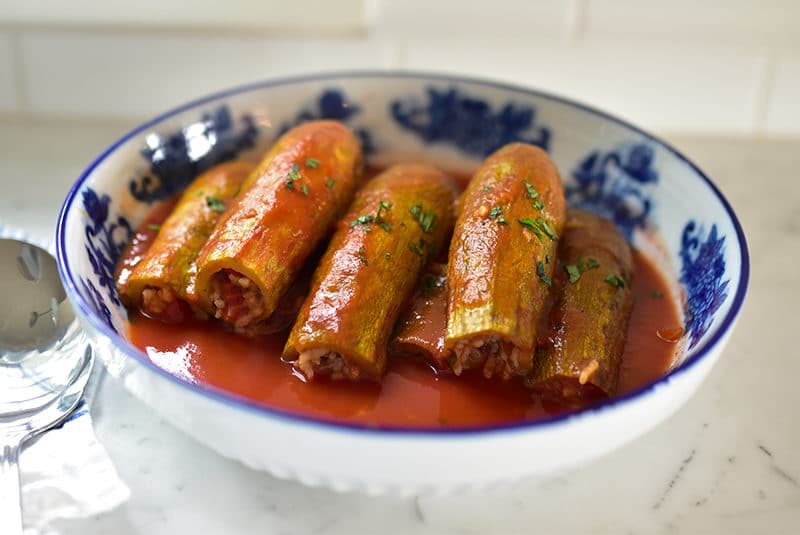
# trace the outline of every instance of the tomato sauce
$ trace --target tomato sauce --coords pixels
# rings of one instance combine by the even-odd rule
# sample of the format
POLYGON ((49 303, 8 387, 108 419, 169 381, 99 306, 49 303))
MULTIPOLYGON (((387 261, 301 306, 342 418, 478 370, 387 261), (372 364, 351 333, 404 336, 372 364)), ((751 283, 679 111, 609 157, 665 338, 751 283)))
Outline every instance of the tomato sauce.
MULTIPOLYGON (((191 382, 204 383, 270 407, 297 414, 335 421, 386 427, 409 426, 439 428, 445 426, 477 426, 537 419, 564 409, 545 404, 518 381, 485 380, 478 370, 458 377, 444 373, 438 373, 414 358, 390 357, 386 375, 380 384, 356 384, 320 378, 308 383, 279 357, 288 332, 253 339, 229 332, 220 323, 194 320, 175 327, 136 313, 131 319, 130 335, 133 343, 144 351, 153 362, 168 371, 191 382)), ((635 252, 634 309, 629 325, 618 392, 623 394, 650 383, 665 373, 672 361, 677 345, 659 338, 658 330, 679 328, 680 320, 664 279, 643 255, 635 252)))
MULTIPOLYGON (((458 377, 446 372, 438 372, 418 359, 394 355, 389 358, 385 376, 379 384, 336 381, 321 377, 308 381, 280 358, 289 331, 251 338, 229 332, 222 323, 192 319, 178 325, 170 325, 131 311, 130 340, 161 368, 188 381, 213 386, 236 396, 286 412, 330 421, 352 423, 378 427, 408 427, 436 428, 481 426, 533 420, 574 409, 555 405, 541 399, 519 381, 486 380, 479 370, 471 370, 458 377)), ((624 394, 653 382, 666 373, 674 359, 683 325, 665 278, 644 255, 634 250, 633 311, 628 327, 617 394, 624 394)), ((140 257, 156 234, 152 229, 169 215, 173 201, 155 208, 141 226, 129 251, 121 261, 121 269, 127 268, 128 257, 140 257)))

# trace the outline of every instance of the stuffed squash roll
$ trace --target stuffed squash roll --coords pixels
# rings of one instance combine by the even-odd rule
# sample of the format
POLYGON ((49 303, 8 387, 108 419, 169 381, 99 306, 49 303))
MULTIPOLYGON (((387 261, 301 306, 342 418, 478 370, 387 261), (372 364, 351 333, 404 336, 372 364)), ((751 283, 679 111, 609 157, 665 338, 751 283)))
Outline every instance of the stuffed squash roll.
POLYGON ((197 263, 198 271, 194 296, 198 304, 215 317, 229 323, 237 330, 245 331, 270 316, 311 253, 328 234, 332 223, 347 207, 362 176, 363 162, 361 146, 354 134, 342 124, 334 121, 312 121, 291 129, 278 140, 247 180, 234 206, 222 216, 200 254, 197 263))
POLYGON ((311 290, 292 329, 284 350, 284 360, 294 361, 294 366, 310 379, 317 374, 325 374, 337 379, 379 379, 384 372, 389 337, 399 314, 413 293, 420 273, 442 247, 452 227, 456 186, 448 176, 428 165, 405 164, 392 167, 380 174, 359 191, 345 218, 341 221, 314 275, 311 290))
POLYGON ((395 330, 395 334, 390 345, 390 350, 398 355, 419 357, 438 370, 449 370, 444 346, 447 307, 446 264, 432 263, 423 275, 409 305, 401 315, 395 330))
POLYGON ((540 390, 551 399, 570 404, 615 394, 627 328, 633 304, 631 285, 633 262, 630 247, 612 222, 584 211, 570 210, 558 256, 558 268, 554 283, 554 300, 548 323, 549 334, 541 342, 537 353, 533 372, 527 379, 528 384, 540 390))
POLYGON ((183 193, 167 218, 160 226, 154 225, 149 230, 158 233, 152 243, 124 280, 118 276, 118 289, 126 304, 139 307, 146 314, 170 323, 181 322, 192 310, 187 302, 193 290, 196 274, 195 261, 219 218, 256 165, 241 160, 217 165, 196 178, 183 193))
POLYGON ((531 371, 536 340, 536 327, 552 282, 557 245, 565 221, 565 204, 563 186, 556 167, 544 151, 532 145, 515 143, 501 148, 486 159, 475 173, 460 201, 460 210, 450 247, 447 276, 448 294, 445 350, 450 352, 450 366, 456 375, 469 368, 481 367, 485 377, 526 375, 531 371))

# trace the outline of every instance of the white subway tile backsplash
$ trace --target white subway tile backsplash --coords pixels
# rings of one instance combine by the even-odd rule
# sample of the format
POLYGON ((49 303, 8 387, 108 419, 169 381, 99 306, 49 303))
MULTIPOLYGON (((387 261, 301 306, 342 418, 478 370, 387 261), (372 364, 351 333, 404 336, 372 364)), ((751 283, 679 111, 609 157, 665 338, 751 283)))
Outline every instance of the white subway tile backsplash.
POLYGON ((488 38, 507 35, 536 36, 547 38, 563 36, 570 24, 571 8, 569 0, 541 0, 537 1, 515 0, 494 0, 490 2, 483 2, 456 0, 368 0, 368 24, 378 35, 388 35, 410 40, 459 36, 470 37, 480 42, 488 38))
POLYGON ((691 40, 701 44, 716 42, 759 45, 771 44, 795 46, 800 45, 800 1, 791 0, 587 0, 586 38, 591 39, 638 39, 644 41, 659 40, 673 42, 691 40))
POLYGON ((18 98, 16 92, 16 75, 12 58, 12 53, 11 38, 7 33, 0 32, 0 112, 16 111, 18 104, 18 98))
POLYGON ((766 118, 765 130, 767 134, 800 136, 800 56, 780 58, 777 61, 773 87, 769 97, 766 118))
POLYGON ((169 27, 260 28, 291 30, 331 30, 344 31, 358 29, 363 26, 363 5, 365 0, 224 0, 137 0, 132 2, 120 1, 74 0, 37 0, 0 2, 0 21, 33 24, 78 24, 82 25, 107 24, 127 26, 169 27))
POLYGON ((748 133, 755 127, 757 91, 764 60, 760 54, 726 48, 654 47, 643 44, 566 47, 537 45, 525 40, 489 41, 416 39, 408 44, 405 54, 405 66, 488 77, 561 93, 617 114, 649 129, 698 133, 748 133))
POLYGON ((92 35, 55 32, 27 32, 21 36, 22 59, 24 63, 31 110, 38 114, 138 117, 148 116, 195 97, 242 83, 289 75, 326 70, 385 67, 392 57, 390 47, 378 41, 349 39, 301 40, 240 38, 212 38, 151 35, 92 35))

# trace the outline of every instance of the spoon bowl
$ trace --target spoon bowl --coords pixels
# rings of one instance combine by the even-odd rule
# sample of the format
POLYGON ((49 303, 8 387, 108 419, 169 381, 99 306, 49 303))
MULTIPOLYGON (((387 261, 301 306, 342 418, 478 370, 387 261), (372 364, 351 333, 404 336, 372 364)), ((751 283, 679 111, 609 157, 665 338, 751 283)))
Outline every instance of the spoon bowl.
POLYGON ((22 534, 18 460, 19 450, 26 441, 64 421, 79 404, 92 370, 93 352, 86 343, 60 279, 55 258, 42 248, 19 240, 0 239, 0 291, 4 296, 5 306, 0 309, 0 449, 0 534, 22 534))

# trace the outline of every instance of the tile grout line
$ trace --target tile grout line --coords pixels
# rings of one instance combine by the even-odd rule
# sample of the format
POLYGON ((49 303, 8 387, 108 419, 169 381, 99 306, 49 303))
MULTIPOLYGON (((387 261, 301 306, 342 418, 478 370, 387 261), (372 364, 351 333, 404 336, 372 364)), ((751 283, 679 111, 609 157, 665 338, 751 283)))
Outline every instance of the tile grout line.
POLYGON ((9 44, 11 60, 11 72, 13 79, 13 83, 15 94, 15 103, 20 114, 27 115, 31 110, 31 106, 29 90, 26 75, 26 70, 24 66, 22 47, 20 42, 21 38, 19 30, 15 29, 9 29, 9 44))
POLYGON ((753 133, 758 136, 764 136, 767 132, 767 118, 770 100, 773 92, 774 92, 777 72, 777 53, 772 49, 768 49, 765 56, 763 65, 756 88, 753 116, 753 133))
POLYGON ((576 45, 582 43, 585 38, 588 20, 588 0, 571 0, 567 5, 566 9, 568 10, 567 18, 565 26, 564 41, 566 45, 576 45))

